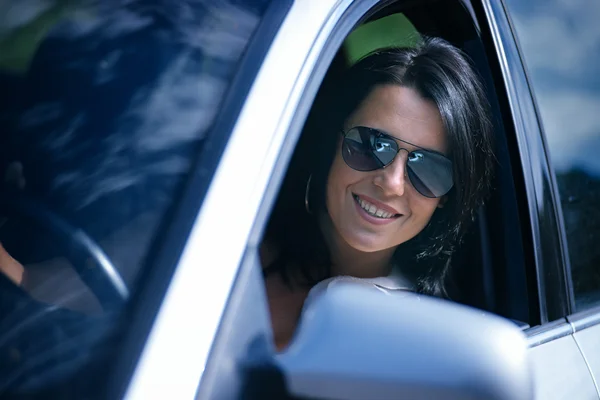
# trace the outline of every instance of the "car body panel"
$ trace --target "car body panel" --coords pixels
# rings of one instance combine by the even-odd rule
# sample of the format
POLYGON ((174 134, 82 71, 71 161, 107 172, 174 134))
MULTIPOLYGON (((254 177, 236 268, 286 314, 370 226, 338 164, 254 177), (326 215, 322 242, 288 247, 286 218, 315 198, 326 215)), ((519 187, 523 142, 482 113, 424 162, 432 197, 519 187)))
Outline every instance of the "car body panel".
POLYGON ((595 325, 575 333, 574 337, 591 372, 594 383, 599 393, 600 393, 600 389, 598 385, 600 381, 600 325, 595 325))
POLYGON ((569 335, 531 349, 529 353, 532 362, 534 374, 535 399, 597 399, 598 395, 586 363, 573 337, 569 335))

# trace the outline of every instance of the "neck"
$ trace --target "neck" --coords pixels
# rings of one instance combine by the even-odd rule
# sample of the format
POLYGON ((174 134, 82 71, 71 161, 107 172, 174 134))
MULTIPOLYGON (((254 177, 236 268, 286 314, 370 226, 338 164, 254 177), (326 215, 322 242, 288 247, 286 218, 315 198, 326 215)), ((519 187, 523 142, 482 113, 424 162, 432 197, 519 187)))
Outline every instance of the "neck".
POLYGON ((328 215, 325 212, 320 218, 320 223, 322 232, 329 249, 332 263, 331 270, 332 276, 339 276, 344 275, 362 278, 370 278, 389 275, 391 271, 391 260, 396 248, 392 248, 374 252, 365 252, 357 250, 348 244, 336 231, 328 215))

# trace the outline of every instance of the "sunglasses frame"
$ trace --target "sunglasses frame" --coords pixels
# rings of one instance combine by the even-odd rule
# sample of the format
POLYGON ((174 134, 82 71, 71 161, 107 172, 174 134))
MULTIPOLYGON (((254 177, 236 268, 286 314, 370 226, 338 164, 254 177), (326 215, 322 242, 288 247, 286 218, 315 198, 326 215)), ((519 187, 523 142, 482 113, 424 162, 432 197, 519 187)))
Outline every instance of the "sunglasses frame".
MULTIPOLYGON (((349 132, 355 129, 359 130, 367 130, 371 136, 374 132, 376 138, 384 137, 385 138, 404 143, 426 152, 438 155, 446 159, 452 164, 452 161, 445 155, 437 151, 428 149, 414 144, 407 141, 388 134, 378 129, 362 126, 354 126, 345 131, 344 129, 339 130, 343 137, 342 146, 343 146, 349 132)), ((409 156, 416 150, 410 150, 406 148, 398 146, 397 152, 388 164, 383 164, 379 158, 374 157, 374 160, 383 165, 372 169, 357 169, 349 164, 345 157, 342 157, 347 166, 352 169, 361 172, 369 172, 385 168, 393 163, 401 150, 406 150, 409 156)), ((409 174, 408 178, 412 185, 418 193, 427 198, 440 198, 447 194, 454 186, 454 181, 446 192, 438 196, 429 196, 424 194, 416 188, 409 174)))

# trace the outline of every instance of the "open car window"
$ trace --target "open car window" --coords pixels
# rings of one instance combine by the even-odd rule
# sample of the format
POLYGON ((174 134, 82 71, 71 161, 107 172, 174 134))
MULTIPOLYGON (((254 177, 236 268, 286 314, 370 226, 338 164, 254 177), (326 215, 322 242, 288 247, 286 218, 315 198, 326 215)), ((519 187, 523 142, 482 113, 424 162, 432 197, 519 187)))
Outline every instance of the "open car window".
MULTIPOLYGON (((530 307, 530 301, 536 301, 536 293, 528 285, 526 268, 535 269, 535 264, 526 264, 523 248, 514 177, 522 173, 514 168, 519 152, 508 144, 512 131, 510 126, 504 126, 504 121, 510 121, 510 115, 505 113, 507 99, 497 69, 495 51, 489 42, 483 42, 469 12, 460 1, 444 2, 430 2, 425 6, 409 2, 399 2, 367 14, 369 18, 347 11, 330 39, 331 43, 321 55, 308 83, 298 111, 287 133, 286 141, 294 144, 305 122, 306 110, 313 105, 315 87, 322 83, 325 69, 329 75, 339 74, 359 58, 379 46, 412 45, 418 40, 421 34, 442 36, 467 53, 482 77, 493 109, 498 162, 502 167, 502 173, 495 177, 493 198, 477 212, 476 220, 453 258, 453 286, 452 299, 503 316, 516 322, 522 328, 540 323, 536 307, 530 307), (349 27, 361 20, 347 38, 349 27)), ((291 146, 281 152, 253 229, 253 233, 235 282, 203 380, 202 395, 213 393, 238 393, 247 389, 249 398, 283 397, 286 389, 282 384, 282 377, 276 367, 268 365, 274 351, 270 322, 266 313, 270 310, 264 295, 261 277, 268 265, 260 256, 260 241, 280 199, 278 195, 293 150, 291 146), (266 365, 268 370, 253 374, 252 367, 266 365), (241 389, 236 385, 240 381, 248 386, 241 389)), ((289 201, 303 200, 306 179, 294 183, 302 187, 301 193, 289 201)), ((294 229, 288 224, 285 229, 294 229)), ((368 11, 364 5, 362 12, 368 11)))

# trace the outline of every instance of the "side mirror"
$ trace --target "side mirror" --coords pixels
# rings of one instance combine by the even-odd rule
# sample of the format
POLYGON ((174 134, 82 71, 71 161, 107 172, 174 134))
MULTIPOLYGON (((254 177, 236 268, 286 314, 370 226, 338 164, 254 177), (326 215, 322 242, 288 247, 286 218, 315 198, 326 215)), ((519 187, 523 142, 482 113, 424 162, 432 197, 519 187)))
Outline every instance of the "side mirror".
POLYGON ((331 286, 307 307, 293 342, 286 351, 276 356, 276 362, 283 373, 290 395, 320 399, 487 399, 505 399, 517 400, 533 398, 532 378, 528 362, 526 341, 523 333, 511 322, 495 315, 443 300, 407 292, 389 294, 360 284, 347 282, 331 286))

